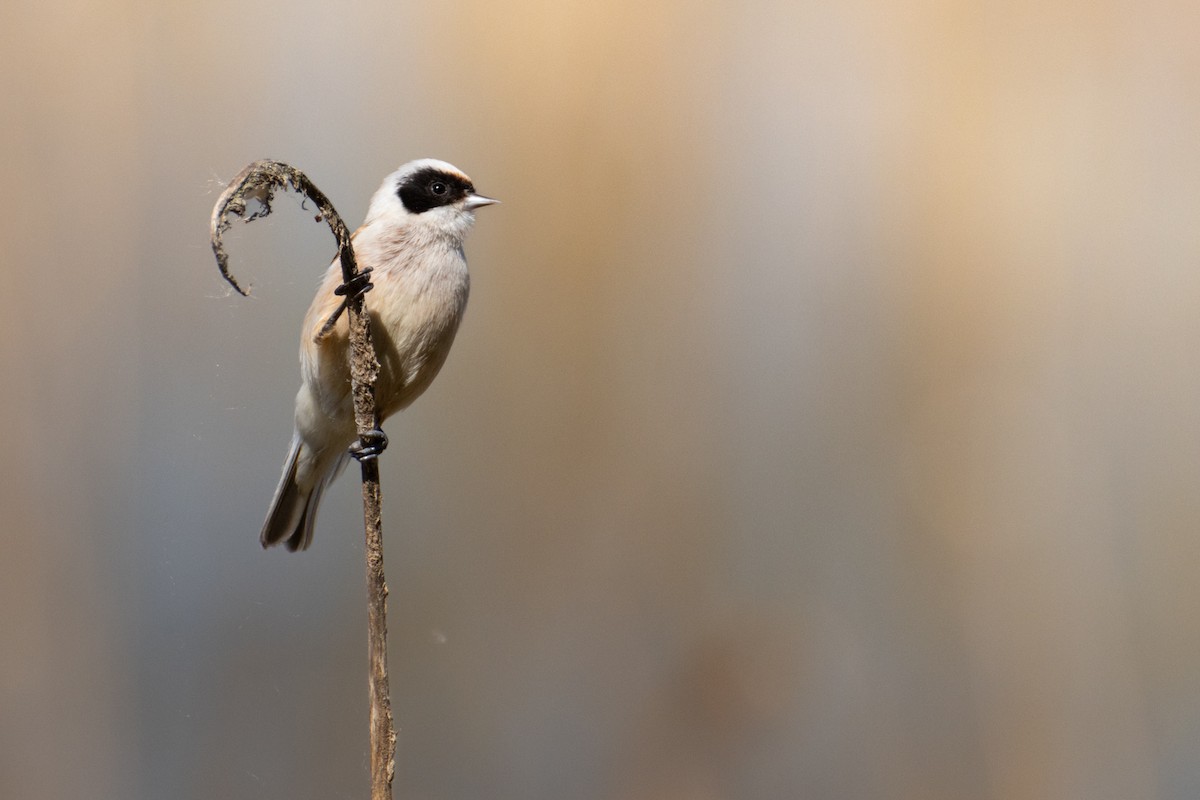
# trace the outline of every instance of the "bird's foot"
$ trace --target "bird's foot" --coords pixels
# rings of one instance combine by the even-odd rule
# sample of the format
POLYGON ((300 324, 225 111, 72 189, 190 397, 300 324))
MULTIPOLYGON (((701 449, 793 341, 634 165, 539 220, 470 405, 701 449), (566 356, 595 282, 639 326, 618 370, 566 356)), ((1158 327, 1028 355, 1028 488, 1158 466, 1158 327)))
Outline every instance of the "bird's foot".
POLYGON ((365 294, 374 287, 368 278, 373 269, 369 267, 359 271, 354 277, 334 289, 335 295, 343 297, 342 301, 328 318, 315 336, 314 341, 319 345, 328 336, 349 303, 365 294))
POLYGON ((384 432, 377 427, 361 435, 359 440, 353 443, 349 449, 349 454, 360 462, 376 460, 381 453, 385 450, 388 444, 388 438, 384 432))
POLYGON ((348 281, 338 286, 334 291, 335 295, 345 297, 347 302, 354 300, 372 289, 373 285, 370 281, 369 275, 373 269, 369 267, 359 270, 355 276, 348 281))

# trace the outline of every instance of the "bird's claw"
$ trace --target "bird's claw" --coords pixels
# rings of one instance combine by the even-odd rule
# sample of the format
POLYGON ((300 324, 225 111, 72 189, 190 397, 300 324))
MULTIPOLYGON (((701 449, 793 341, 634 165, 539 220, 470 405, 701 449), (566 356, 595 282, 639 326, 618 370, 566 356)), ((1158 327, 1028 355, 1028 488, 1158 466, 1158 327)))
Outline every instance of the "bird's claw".
POLYGON ((388 437, 380 428, 375 428, 362 434, 359 439, 350 446, 349 454, 359 462, 374 461, 385 450, 388 444, 388 437))
POLYGON ((369 275, 373 269, 369 267, 359 270, 355 276, 348 281, 338 286, 334 291, 335 295, 345 297, 347 302, 354 300, 372 289, 373 285, 370 281, 369 275))
POLYGON ((342 301, 328 318, 314 337, 314 341, 319 344, 327 337, 350 302, 360 297, 373 288, 373 284, 369 280, 369 274, 373 269, 369 267, 361 270, 352 278, 334 289, 334 294, 343 297, 342 301))

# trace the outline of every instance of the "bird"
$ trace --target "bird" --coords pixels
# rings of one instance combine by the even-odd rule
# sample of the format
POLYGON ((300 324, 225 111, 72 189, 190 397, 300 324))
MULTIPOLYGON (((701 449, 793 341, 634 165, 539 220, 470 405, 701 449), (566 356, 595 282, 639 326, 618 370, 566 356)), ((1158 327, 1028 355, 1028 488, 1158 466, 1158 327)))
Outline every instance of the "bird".
MULTIPOLYGON (((370 290, 367 308, 380 369, 375 387, 378 422, 407 407, 428 388, 445 362, 464 313, 469 295, 469 275, 463 246, 477 209, 499 201, 476 193, 472 180, 454 165, 435 159, 419 159, 405 164, 387 176, 370 201, 364 224, 353 233, 353 247, 362 278, 344 287, 340 259, 335 258, 325 274, 302 324, 300 354, 302 383, 295 399, 294 434, 259 540, 264 548, 282 543, 291 552, 306 550, 312 543, 317 511, 323 492, 346 465, 358 438, 354 420, 348 359, 349 333, 346 314, 321 335, 327 321, 340 310, 347 294, 370 290)), ((376 436, 386 445, 386 437, 377 429, 376 436)))

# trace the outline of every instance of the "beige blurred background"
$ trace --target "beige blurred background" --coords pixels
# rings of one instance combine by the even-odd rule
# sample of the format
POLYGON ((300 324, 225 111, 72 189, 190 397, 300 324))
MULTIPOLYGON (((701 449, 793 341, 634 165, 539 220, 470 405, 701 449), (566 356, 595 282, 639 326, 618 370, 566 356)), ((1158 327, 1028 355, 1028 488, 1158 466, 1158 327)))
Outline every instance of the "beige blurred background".
POLYGON ((1196 2, 839 3, 793 2, 38 2, 11 0, 0 7, 0 202, 6 288, 0 322, 0 413, 0 798, 358 798, 367 796, 364 590, 357 485, 344 477, 326 502, 313 551, 261 552, 256 537, 290 434, 299 320, 334 246, 291 199, 231 240, 235 271, 254 296, 236 297, 220 280, 206 242, 209 212, 223 184, 250 160, 273 156, 303 167, 355 225, 383 174, 412 157, 447 158, 505 204, 482 212, 469 244, 474 296, 453 354, 431 392, 388 427, 393 445, 383 461, 399 799, 780 800, 787 798, 1194 798, 1200 796, 1200 9, 1196 2))

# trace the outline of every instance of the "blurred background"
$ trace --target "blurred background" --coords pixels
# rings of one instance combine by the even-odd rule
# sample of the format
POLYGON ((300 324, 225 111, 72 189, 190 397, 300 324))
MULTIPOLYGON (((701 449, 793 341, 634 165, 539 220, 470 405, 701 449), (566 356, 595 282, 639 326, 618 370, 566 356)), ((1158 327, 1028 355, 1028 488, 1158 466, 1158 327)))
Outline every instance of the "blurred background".
POLYGON ((1197 798, 1200 788, 1200 49, 1200 6, 1193 2, 839 3, 787 2, 122 2, 15 0, 0 8, 0 209, 6 288, 0 322, 0 542, 0 796, 8 798, 363 798, 368 791, 362 514, 353 470, 330 491, 311 552, 261 551, 256 537, 290 437, 300 319, 335 248, 324 226, 288 197, 269 220, 231 232, 233 271, 254 294, 239 298, 220 279, 207 242, 210 210, 224 184, 251 160, 272 156, 303 168, 356 226, 381 178, 405 160, 432 155, 459 165, 503 205, 482 211, 468 245, 474 293, 453 354, 431 391, 387 426, 392 445, 382 462, 399 799, 696 800, 808 798, 1197 798))

